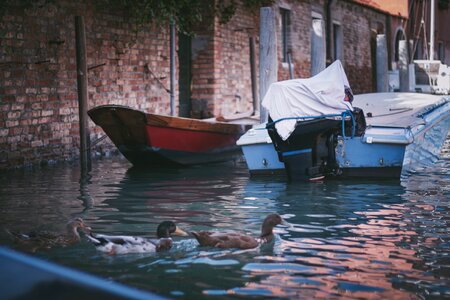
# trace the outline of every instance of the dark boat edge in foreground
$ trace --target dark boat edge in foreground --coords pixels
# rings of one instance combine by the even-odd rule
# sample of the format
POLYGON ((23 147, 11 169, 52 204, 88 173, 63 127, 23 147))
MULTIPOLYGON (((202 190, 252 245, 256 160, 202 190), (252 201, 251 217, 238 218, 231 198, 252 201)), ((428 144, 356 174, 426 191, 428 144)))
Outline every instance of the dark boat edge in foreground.
POLYGON ((156 299, 166 299, 158 295, 136 289, 81 272, 17 252, 4 247, 0 247, 0 264, 2 267, 0 273, 0 289, 2 292, 2 299, 37 299, 43 297, 47 299, 156 299))

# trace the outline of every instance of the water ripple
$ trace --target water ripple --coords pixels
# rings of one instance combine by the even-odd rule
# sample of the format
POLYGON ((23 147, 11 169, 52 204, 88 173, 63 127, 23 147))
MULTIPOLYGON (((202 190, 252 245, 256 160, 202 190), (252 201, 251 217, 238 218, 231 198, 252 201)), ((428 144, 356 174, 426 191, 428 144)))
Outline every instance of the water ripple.
MULTIPOLYGON (((449 202, 450 180, 450 160, 439 161, 435 168, 402 178, 402 182, 394 181, 332 180, 314 184, 287 183, 283 180, 250 178, 244 165, 214 165, 190 168, 145 171, 132 168, 124 160, 96 161, 90 178, 80 179, 79 170, 72 165, 0 174, 0 228, 14 231, 37 230, 52 230, 64 234, 65 223, 72 217, 82 217, 97 233, 137 235, 154 238, 157 225, 163 220, 172 220, 185 230, 235 230, 257 236, 260 232, 261 222, 268 213, 278 212, 290 224, 275 228, 275 242, 251 250, 200 248, 193 237, 175 238, 173 248, 166 252, 112 257, 98 253, 87 240, 73 246, 37 250, 34 255, 143 289, 151 290, 167 297, 193 299, 224 299, 258 297, 285 299, 343 298, 347 299, 378 298, 444 298, 450 296, 450 206, 449 202)), ((1 231, 0 239, 1 244, 27 251, 33 250, 15 242, 1 231)))

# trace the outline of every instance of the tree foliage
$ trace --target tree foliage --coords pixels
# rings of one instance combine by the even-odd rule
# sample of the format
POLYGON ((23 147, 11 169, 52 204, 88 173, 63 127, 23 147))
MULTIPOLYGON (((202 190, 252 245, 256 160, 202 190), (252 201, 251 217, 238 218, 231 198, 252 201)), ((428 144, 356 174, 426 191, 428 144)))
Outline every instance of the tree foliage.
POLYGON ((148 24, 156 23, 158 25, 164 26, 173 21, 177 24, 177 29, 182 32, 190 34, 196 24, 204 22, 206 17, 217 16, 221 23, 227 23, 235 13, 238 6, 238 2, 242 2, 245 8, 249 10, 254 10, 262 6, 271 6, 276 0, 230 0, 226 1, 204 0, 102 0, 96 2, 99 7, 107 6, 124 12, 126 16, 133 20, 138 28, 148 24))
MULTIPOLYGON (((219 18, 221 23, 226 23, 231 20, 237 9, 240 2, 246 10, 256 12, 261 6, 271 6, 276 0, 98 0, 93 2, 98 11, 113 10, 123 12, 136 26, 137 31, 147 24, 156 24, 161 26, 165 26, 171 22, 176 22, 178 31, 190 34, 192 33, 195 25, 204 24, 206 18, 214 16, 219 18)), ((3 16, 8 6, 20 6, 26 9, 34 9, 43 7, 49 3, 53 3, 57 4, 59 0, 0 0, 0 16, 3 16)))

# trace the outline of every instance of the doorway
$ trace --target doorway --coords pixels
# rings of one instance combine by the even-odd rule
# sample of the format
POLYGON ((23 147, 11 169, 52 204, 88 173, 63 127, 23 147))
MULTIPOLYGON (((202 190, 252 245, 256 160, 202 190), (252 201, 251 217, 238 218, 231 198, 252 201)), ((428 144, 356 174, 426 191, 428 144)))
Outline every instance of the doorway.
POLYGON ((182 33, 178 33, 178 49, 179 71, 179 76, 178 80, 179 88, 179 117, 191 117, 191 91, 192 69, 192 58, 191 37, 182 33))

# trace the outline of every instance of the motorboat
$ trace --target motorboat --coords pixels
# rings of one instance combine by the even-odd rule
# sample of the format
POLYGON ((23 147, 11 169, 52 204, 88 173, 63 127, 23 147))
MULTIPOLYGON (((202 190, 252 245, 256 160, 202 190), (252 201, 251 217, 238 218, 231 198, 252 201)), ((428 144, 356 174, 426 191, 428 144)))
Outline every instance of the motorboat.
MULTIPOLYGON (((291 180, 315 180, 327 177, 374 177, 395 178, 433 163, 439 158, 440 150, 446 139, 450 126, 450 100, 448 96, 417 93, 372 93, 353 96, 347 78, 340 62, 336 61, 326 69, 314 77, 277 82, 271 85, 262 103, 269 113, 269 121, 264 125, 274 148, 259 156, 272 156, 275 150, 280 162, 284 163, 286 173, 291 180)), ((245 153, 258 144, 242 142, 249 138, 250 130, 239 140, 251 173, 253 167, 248 163, 252 159, 245 153)), ((270 149, 270 144, 266 142, 266 149, 270 149)))

